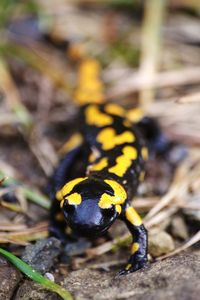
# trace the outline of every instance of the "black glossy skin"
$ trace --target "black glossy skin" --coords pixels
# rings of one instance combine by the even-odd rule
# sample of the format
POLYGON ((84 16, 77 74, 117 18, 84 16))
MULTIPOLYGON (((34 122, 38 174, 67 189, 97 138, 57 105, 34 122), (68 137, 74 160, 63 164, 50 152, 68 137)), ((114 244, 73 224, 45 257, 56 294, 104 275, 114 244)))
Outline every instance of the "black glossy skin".
POLYGON ((114 222, 118 215, 114 208, 108 209, 101 209, 98 205, 99 200, 102 194, 106 192, 113 196, 113 192, 109 185, 102 181, 96 178, 89 177, 89 178, 78 184, 74 187, 73 192, 78 192, 82 197, 82 203, 76 206, 74 205, 69 205, 66 200, 63 208, 63 212, 67 222, 70 227, 76 232, 83 236, 91 237, 95 237, 101 235, 106 232, 113 222, 114 222))
MULTIPOLYGON (((147 141, 155 152, 157 151, 156 145, 159 145, 158 152, 160 151, 160 143, 163 149, 167 147, 168 141, 164 138, 157 125, 152 119, 145 119, 137 124, 129 124, 124 125, 124 117, 109 114, 113 120, 113 124, 100 127, 88 125, 85 119, 85 110, 88 106, 86 105, 80 109, 81 133, 84 136, 83 143, 68 152, 55 172, 53 182, 54 190, 51 195, 53 202, 51 212, 51 216, 50 233, 64 240, 66 239, 65 229, 67 224, 75 233, 81 236, 87 236, 90 238, 94 238, 106 232, 118 217, 126 224, 133 237, 133 243, 139 243, 139 250, 131 255, 126 268, 121 271, 120 274, 127 274, 143 267, 147 261, 147 232, 143 224, 132 224, 126 215, 126 211, 130 206, 129 202, 136 193, 139 182, 139 177, 140 173, 144 168, 144 161, 141 154, 141 150, 145 143, 143 137, 146 134, 147 141), (86 175, 88 178, 76 185, 70 193, 77 193, 81 195, 83 201, 78 205, 70 205, 65 201, 62 209, 65 220, 57 220, 56 216, 60 209, 60 203, 55 197, 55 193, 71 180, 78 177, 85 177, 86 175), (128 130, 134 134, 135 138, 134 142, 117 145, 111 149, 103 151, 101 143, 96 140, 99 132, 108 127, 113 127, 118 135, 128 130), (127 194, 127 198, 121 206, 122 208, 121 213, 118 213, 113 206, 107 209, 99 207, 99 200, 103 193, 114 195, 114 191, 109 185, 105 183, 104 179, 109 179, 117 181, 125 190, 127 194), (121 177, 109 172, 108 169, 116 164, 116 160, 122 153, 122 148, 127 145, 134 147, 137 151, 137 157, 126 170, 125 175, 121 177), (96 163, 103 157, 108 157, 108 166, 99 171, 92 171, 88 169, 89 161, 89 156, 94 148, 100 153, 100 157, 96 159, 96 163), (79 173, 76 173, 77 168, 79 173)), ((98 106, 100 111, 104 113, 105 103, 98 106)))

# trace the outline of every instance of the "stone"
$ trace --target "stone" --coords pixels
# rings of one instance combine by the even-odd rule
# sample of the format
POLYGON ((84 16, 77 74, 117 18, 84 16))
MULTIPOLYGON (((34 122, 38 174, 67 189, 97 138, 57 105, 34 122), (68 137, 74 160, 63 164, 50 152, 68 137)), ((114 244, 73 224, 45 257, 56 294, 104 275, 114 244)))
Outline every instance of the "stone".
POLYGON ((171 236, 167 233, 163 231, 162 231, 152 235, 149 235, 149 254, 153 257, 158 257, 162 255, 166 254, 172 251, 175 247, 174 242, 171 236))
POLYGON ((176 237, 182 240, 184 240, 188 239, 189 235, 188 233, 188 229, 186 224, 183 218, 179 216, 176 216, 172 219, 171 224, 171 232, 174 238, 175 237, 176 237))
POLYGON ((18 289, 15 296, 14 300, 42 300, 46 299, 51 300, 61 300, 61 297, 54 293, 50 291, 49 291, 42 286, 34 282, 29 280, 25 280, 23 283, 18 289))
POLYGON ((14 267, 4 258, 0 256, 0 299, 4 300, 8 300, 12 299, 13 294, 18 284, 22 278, 22 276, 20 272, 14 267))
POLYGON ((61 242, 57 239, 53 237, 37 241, 34 245, 29 245, 26 247, 24 252, 22 256, 22 260, 23 260, 31 266, 37 271, 43 274, 49 271, 54 264, 55 259, 56 259, 61 252, 61 242))

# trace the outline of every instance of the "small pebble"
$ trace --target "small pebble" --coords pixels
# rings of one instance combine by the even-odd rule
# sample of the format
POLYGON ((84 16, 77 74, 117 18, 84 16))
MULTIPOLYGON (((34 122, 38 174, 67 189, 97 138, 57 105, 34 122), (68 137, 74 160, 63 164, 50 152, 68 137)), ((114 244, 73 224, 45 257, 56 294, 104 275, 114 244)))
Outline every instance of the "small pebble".
POLYGON ((179 216, 175 216, 172 220, 171 225, 171 232, 174 238, 175 237, 176 237, 182 240, 186 240, 189 236, 187 226, 183 218, 179 216))
POLYGON ((35 244, 26 246, 25 250, 22 256, 22 259, 31 266, 37 271, 43 274, 49 271, 54 264, 55 259, 60 255, 62 249, 61 244, 61 242, 57 239, 53 237, 52 237, 41 240, 38 240, 35 244))
POLYGON ((44 275, 46 278, 53 282, 55 282, 54 275, 52 273, 46 272, 44 275))
POLYGON ((149 252, 152 257, 158 257, 162 255, 166 254, 172 251, 175 247, 174 242, 171 236, 167 233, 163 231, 160 232, 149 236, 149 252))

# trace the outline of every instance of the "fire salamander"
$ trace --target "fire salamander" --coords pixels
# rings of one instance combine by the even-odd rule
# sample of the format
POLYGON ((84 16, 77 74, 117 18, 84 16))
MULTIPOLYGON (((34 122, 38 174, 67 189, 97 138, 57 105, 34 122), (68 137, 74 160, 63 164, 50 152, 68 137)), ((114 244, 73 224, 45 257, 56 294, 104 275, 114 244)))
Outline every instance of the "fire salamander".
POLYGON ((136 193, 139 183, 143 181, 145 176, 144 165, 148 157, 148 147, 159 151, 166 147, 167 141, 163 140, 163 136, 154 120, 146 117, 142 118, 141 111, 137 108, 132 111, 130 120, 130 114, 116 104, 106 102, 103 93, 103 85, 99 77, 100 68, 98 62, 93 59, 86 58, 81 61, 78 74, 78 86, 74 98, 80 109, 80 133, 74 134, 64 147, 65 154, 53 177, 53 184, 54 190, 51 196, 53 200, 51 211, 50 233, 60 238, 66 237, 66 224, 71 230, 79 235, 94 238, 105 233, 115 221, 117 217, 125 223, 132 236, 131 254, 127 264, 120 274, 128 274, 144 267, 147 262, 147 232, 140 217, 134 208, 130 205, 130 201, 136 193))

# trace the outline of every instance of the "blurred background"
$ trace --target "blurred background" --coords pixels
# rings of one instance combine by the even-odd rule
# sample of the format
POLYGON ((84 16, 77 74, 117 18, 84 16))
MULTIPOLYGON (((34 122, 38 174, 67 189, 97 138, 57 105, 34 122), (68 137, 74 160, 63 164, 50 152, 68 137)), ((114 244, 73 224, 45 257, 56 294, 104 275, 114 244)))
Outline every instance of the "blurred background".
MULTIPOLYGON (((56 0, 32 0, 28 1, 1 0, 0 7, 0 177, 2 180, 0 190, 0 243, 21 256, 26 245, 31 242, 48 236, 47 228, 50 202, 44 191, 49 179, 59 160, 59 151, 70 135, 78 129, 79 123, 73 97, 77 82, 77 65, 73 60, 83 51, 100 62, 102 69, 101 78, 105 85, 105 95, 108 100, 119 104, 129 109, 138 105, 144 109, 145 113, 158 119, 165 133, 170 139, 183 145, 187 151, 187 156, 177 169, 170 169, 167 163, 149 162, 146 182, 140 189, 134 205, 142 215, 146 215, 145 223, 152 235, 164 232, 168 235, 165 246, 170 244, 170 248, 156 252, 150 251, 151 257, 161 256, 177 249, 181 251, 200 240, 199 226, 200 222, 200 89, 200 0, 150 0, 146 1, 132 0, 56 0), (67 50, 69 45, 73 45, 71 53, 67 50)), ((121 236, 127 237, 124 228, 118 226, 113 230, 112 237, 121 236)), ((78 268, 80 260, 73 260, 73 268, 78 268)), ((172 160, 176 161, 178 154, 174 151, 172 160)), ((60 262, 60 274, 64 272, 61 265, 65 262, 60 262)), ((161 243, 152 238, 157 247, 161 243)), ((99 240, 99 245, 105 244, 105 240, 99 240)), ((107 254, 105 261, 112 257, 107 254)), ((88 260, 87 255, 82 265, 88 260)))

